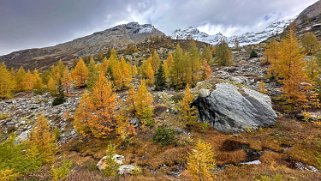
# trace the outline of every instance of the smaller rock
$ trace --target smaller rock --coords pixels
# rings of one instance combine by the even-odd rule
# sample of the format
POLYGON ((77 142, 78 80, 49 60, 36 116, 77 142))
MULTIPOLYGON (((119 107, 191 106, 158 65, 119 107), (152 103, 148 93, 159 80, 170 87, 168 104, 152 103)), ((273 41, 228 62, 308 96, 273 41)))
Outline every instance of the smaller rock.
MULTIPOLYGON (((108 156, 104 156, 97 164, 98 169, 100 170, 104 170, 106 167, 106 163, 105 161, 107 157, 108 156)), ((114 154, 113 156, 113 160, 118 164, 119 164, 119 165, 123 163, 124 159, 124 156, 118 154, 114 154)))
POLYGON ((202 89, 199 91, 199 95, 201 98, 205 98, 209 96, 210 94, 210 90, 208 89, 202 89))
POLYGON ((137 167, 134 165, 121 165, 118 170, 118 174, 121 175, 133 174, 136 169, 137 171, 137 167))
POLYGON ((255 161, 245 162, 239 164, 246 165, 260 165, 261 163, 261 161, 259 160, 253 160, 255 161))
POLYGON ((17 136, 16 139, 17 142, 22 142, 28 139, 29 133, 30 135, 31 130, 30 129, 25 131, 24 131, 17 136))
POLYGON ((125 158, 123 155, 115 154, 113 156, 113 160, 118 164, 123 164, 123 162, 125 158))
POLYGON ((139 126, 139 122, 138 118, 134 118, 129 121, 131 125, 132 124, 135 128, 139 126))

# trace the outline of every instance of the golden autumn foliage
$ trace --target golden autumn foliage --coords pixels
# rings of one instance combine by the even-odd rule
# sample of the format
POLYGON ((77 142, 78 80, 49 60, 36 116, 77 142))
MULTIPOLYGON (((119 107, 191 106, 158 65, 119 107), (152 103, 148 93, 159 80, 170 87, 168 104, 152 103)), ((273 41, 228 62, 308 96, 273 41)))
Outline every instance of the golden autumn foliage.
POLYGON ((57 93, 57 84, 55 80, 51 77, 50 77, 47 84, 47 89, 50 93, 52 95, 56 95, 57 93))
POLYGON ((123 141, 131 137, 136 135, 136 131, 134 127, 129 122, 128 117, 126 113, 127 113, 126 107, 123 102, 120 106, 120 110, 119 110, 117 115, 116 117, 117 125, 116 132, 119 136, 122 141, 123 141))
POLYGON ((184 54, 183 49, 179 46, 181 45, 177 44, 175 51, 173 55, 173 60, 174 60, 170 69, 170 71, 171 85, 176 88, 180 88, 184 86, 185 80, 185 72, 186 64, 185 59, 186 61, 186 57, 184 54))
POLYGON ((44 87, 42 79, 38 70, 36 68, 33 73, 33 77, 34 81, 33 89, 39 92, 40 92, 42 91, 44 87))
POLYGON ((102 61, 102 63, 98 65, 98 69, 100 73, 103 73, 106 77, 107 75, 107 73, 109 65, 109 60, 105 57, 102 61))
POLYGON ((277 62, 278 61, 279 53, 279 42, 276 41, 275 38, 272 38, 272 39, 268 45, 267 46, 264 52, 265 62, 267 64, 271 64, 271 65, 269 69, 269 74, 276 76, 277 76, 276 73, 277 72, 279 71, 279 66, 277 62))
POLYGON ((35 81, 33 74, 28 70, 27 72, 22 79, 21 85, 23 90, 25 91, 29 91, 33 90, 34 85, 35 81))
POLYGON ((125 59, 122 56, 120 61, 118 61, 114 62, 112 67, 111 68, 112 76, 114 84, 114 86, 116 90, 122 90, 128 87, 129 87, 130 84, 132 80, 132 70, 131 65, 127 63, 125 59))
POLYGON ((217 45, 215 53, 215 59, 218 64, 218 65, 223 66, 230 66, 234 64, 234 62, 231 50, 230 49, 227 42, 223 41, 217 45))
POLYGON ((164 60, 163 64, 163 68, 165 79, 167 84, 170 84, 170 67, 168 63, 168 60, 164 60))
POLYGON ((61 80, 62 85, 66 95, 70 95, 69 94, 71 90, 73 85, 72 82, 72 77, 70 71, 66 68, 64 71, 63 76, 61 80))
POLYGON ((152 95, 148 90, 146 86, 144 81, 142 80, 135 94, 134 99, 135 113, 136 115, 140 120, 143 125, 150 125, 152 121, 153 115, 153 99, 152 95))
POLYGON ((169 77, 169 81, 171 86, 178 89, 185 87, 187 84, 191 85, 195 85, 198 81, 203 80, 209 78, 212 72, 211 68, 207 61, 210 61, 210 56, 206 56, 204 59, 200 54, 195 42, 191 41, 189 48, 185 51, 181 48, 179 44, 177 44, 176 49, 173 55, 169 54, 168 58, 164 62, 164 67, 165 77, 169 77))
POLYGON ((26 73, 26 72, 22 66, 18 69, 18 70, 16 74, 16 78, 15 76, 16 82, 17 87, 16 85, 16 91, 21 91, 25 90, 23 88, 22 82, 24 77, 26 73))
POLYGON ((194 101, 194 97, 189 87, 190 86, 186 86, 184 93, 184 97, 183 98, 178 104, 178 109, 180 113, 180 120, 188 124, 191 123, 195 122, 197 121, 197 117, 196 110, 194 107, 191 107, 192 102, 194 101))
POLYGON ((132 65, 131 67, 131 71, 132 77, 133 77, 137 76, 138 72, 137 67, 136 65, 132 65))
POLYGON ((115 128, 115 118, 116 98, 116 94, 112 90, 112 85, 101 72, 97 81, 92 90, 91 95, 87 92, 84 93, 78 106, 76 110, 75 115, 74 125, 76 129, 79 133, 83 135, 87 135, 88 133, 92 133, 94 137, 100 138, 104 138, 108 136, 115 128))
POLYGON ((192 181, 210 181, 214 180, 214 176, 212 172, 215 168, 216 162, 215 164, 214 152, 212 146, 208 143, 205 142, 201 140, 198 140, 195 147, 190 153, 188 157, 187 169, 188 175, 192 181))
POLYGON ((44 163, 53 163, 55 159, 55 154, 57 150, 57 148, 56 141, 54 136, 50 131, 49 124, 48 126, 48 121, 44 115, 39 115, 35 123, 34 124, 29 137, 29 145, 35 148, 40 155, 41 158, 44 163))
POLYGON ((90 93, 87 91, 85 91, 82 95, 82 96, 75 112, 73 125, 77 132, 84 136, 90 134, 89 122, 91 118, 91 112, 93 109, 93 105, 91 101, 90 93))
POLYGON ((88 69, 84 62, 82 58, 80 58, 80 59, 77 63, 73 71, 72 72, 72 77, 74 82, 77 87, 84 87, 86 85, 88 78, 88 69))
POLYGON ((125 110, 129 113, 135 113, 136 108, 135 107, 135 90, 133 86, 130 86, 126 100, 126 106, 127 110, 125 110))
POLYGON ((95 61, 91 55, 90 60, 88 66, 88 75, 87 86, 90 90, 93 87, 97 80, 99 75, 99 71, 95 62, 95 61))
POLYGON ((285 79, 281 81, 284 85, 282 89, 289 102, 305 101, 306 97, 300 89, 300 83, 308 81, 305 71, 306 64, 304 60, 304 55, 302 55, 301 50, 298 43, 293 30, 290 30, 288 36, 280 42, 278 62, 280 68, 278 71, 278 75, 285 79))
POLYGON ((0 64, 0 99, 9 98, 11 98, 13 96, 13 92, 14 92, 16 86, 16 82, 14 76, 11 71, 10 71, 7 69, 5 64, 0 64))
POLYGON ((158 71, 160 64, 160 58, 156 50, 153 50, 153 51, 150 57, 149 56, 149 60, 151 64, 153 71, 156 72, 158 71))
POLYGON ((212 73, 212 69, 210 65, 205 61, 204 60, 203 65, 202 69, 203 67, 203 72, 202 79, 205 80, 211 77, 212 73))
POLYGON ((188 52, 188 62, 186 71, 187 81, 186 83, 192 85, 196 84, 198 81, 202 80, 203 76, 203 69, 202 63, 200 59, 200 56, 199 51, 194 40, 190 43, 188 52))
POLYGON ((142 74, 142 78, 145 79, 147 85, 153 85, 155 80, 154 79, 155 73, 152 66, 150 57, 149 59, 148 59, 143 63, 141 68, 142 74))
POLYGON ((274 40, 272 40, 265 51, 265 56, 268 57, 268 60, 271 64, 269 71, 276 79, 283 84, 282 90, 289 103, 302 103, 307 102, 308 92, 313 92, 314 86, 305 86, 305 84, 312 85, 309 78, 314 79, 317 75, 317 71, 316 62, 310 61, 308 63, 304 60, 304 56, 297 40, 294 31, 290 28, 288 35, 284 38, 278 43, 274 40))

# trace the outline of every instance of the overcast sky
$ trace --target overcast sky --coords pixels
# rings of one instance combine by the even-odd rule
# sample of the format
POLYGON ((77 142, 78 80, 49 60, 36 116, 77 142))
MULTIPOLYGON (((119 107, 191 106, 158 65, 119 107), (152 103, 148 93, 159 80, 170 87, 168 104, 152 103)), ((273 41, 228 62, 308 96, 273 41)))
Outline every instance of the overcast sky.
POLYGON ((150 23, 165 33, 170 35, 176 28, 186 28, 190 26, 197 27, 201 30, 209 34, 214 34, 220 32, 227 36, 241 34, 248 31, 256 31, 262 29, 272 22, 278 19, 290 18, 299 14, 304 9, 318 0, 174 0, 76 0, 0 0, 0 55, 6 54, 16 50, 39 47, 49 46, 68 41, 76 38, 109 28, 116 25, 134 21, 141 23, 150 23))

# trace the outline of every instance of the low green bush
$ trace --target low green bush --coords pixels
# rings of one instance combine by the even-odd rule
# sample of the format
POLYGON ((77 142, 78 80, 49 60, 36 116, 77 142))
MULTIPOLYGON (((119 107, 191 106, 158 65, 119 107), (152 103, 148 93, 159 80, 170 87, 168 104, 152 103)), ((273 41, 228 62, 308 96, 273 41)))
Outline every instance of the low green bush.
POLYGON ((159 143, 164 146, 165 145, 169 145, 175 143, 177 134, 179 134, 174 129, 166 127, 163 126, 156 129, 156 132, 153 137, 153 140, 155 143, 159 143))
POLYGON ((250 54, 250 58, 257 58, 258 57, 258 53, 254 50, 252 50, 250 54))
POLYGON ((70 161, 64 160, 61 165, 52 168, 51 171, 53 177, 53 181, 57 181, 65 179, 69 174, 71 170, 72 166, 72 162, 70 161))
POLYGON ((7 140, 0 144, 0 170, 13 170, 15 175, 15 173, 25 174, 30 173, 31 173, 38 170, 42 165, 42 162, 37 153, 37 151, 32 148, 28 148, 27 144, 21 143, 16 143, 15 138, 15 136, 10 136, 7 140))
POLYGON ((53 100, 52 105, 53 106, 54 106, 62 104, 67 100, 63 97, 57 97, 53 100))

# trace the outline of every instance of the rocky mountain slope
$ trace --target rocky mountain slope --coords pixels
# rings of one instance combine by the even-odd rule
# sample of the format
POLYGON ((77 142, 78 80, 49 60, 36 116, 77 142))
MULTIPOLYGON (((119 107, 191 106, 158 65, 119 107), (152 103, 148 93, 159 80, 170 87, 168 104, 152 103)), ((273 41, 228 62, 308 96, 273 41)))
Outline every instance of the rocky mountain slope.
POLYGON ((314 32, 319 39, 321 40, 321 0, 319 0, 314 4, 305 9, 297 18, 294 22, 296 24, 299 35, 301 35, 305 32, 310 31, 314 32))
POLYGON ((14 52, 4 56, 0 56, 0 60, 4 61, 7 65, 11 67, 15 67, 24 66, 28 68, 41 67, 55 63, 59 59, 67 60, 68 61, 78 57, 92 54, 96 54, 102 51, 106 51, 110 48, 113 47, 118 49, 125 48, 128 44, 142 42, 146 38, 152 36, 163 36, 164 34, 153 26, 149 24, 141 25, 135 22, 130 23, 121 25, 99 32, 61 44, 55 46, 42 48, 30 49, 19 51, 14 52))
POLYGON ((256 44, 266 40, 270 37, 274 35, 282 33, 287 26, 293 21, 291 20, 281 20, 279 21, 273 22, 273 23, 266 27, 263 31, 255 32, 249 32, 241 35, 235 36, 227 37, 220 33, 214 35, 210 35, 206 33, 200 31, 196 28, 190 27, 186 29, 181 29, 175 30, 171 37, 175 39, 187 39, 192 38, 196 40, 208 43, 214 45, 218 44, 221 40, 224 40, 228 42, 230 46, 234 46, 236 40, 238 40, 241 46, 248 45, 256 44))

